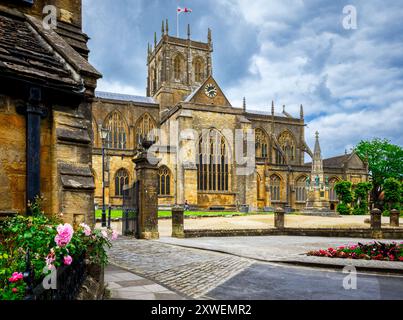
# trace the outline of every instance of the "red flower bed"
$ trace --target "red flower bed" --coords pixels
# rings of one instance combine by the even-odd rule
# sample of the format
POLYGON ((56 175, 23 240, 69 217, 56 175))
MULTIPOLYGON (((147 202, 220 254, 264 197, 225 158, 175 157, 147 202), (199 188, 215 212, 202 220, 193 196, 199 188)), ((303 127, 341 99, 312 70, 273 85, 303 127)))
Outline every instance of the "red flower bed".
POLYGON ((395 242, 390 243, 372 242, 373 243, 363 244, 359 243, 356 245, 352 245, 344 246, 336 248, 330 248, 326 250, 312 251, 308 253, 308 256, 313 256, 334 258, 355 259, 375 260, 386 261, 398 261, 403 262, 403 243, 399 244, 395 242))

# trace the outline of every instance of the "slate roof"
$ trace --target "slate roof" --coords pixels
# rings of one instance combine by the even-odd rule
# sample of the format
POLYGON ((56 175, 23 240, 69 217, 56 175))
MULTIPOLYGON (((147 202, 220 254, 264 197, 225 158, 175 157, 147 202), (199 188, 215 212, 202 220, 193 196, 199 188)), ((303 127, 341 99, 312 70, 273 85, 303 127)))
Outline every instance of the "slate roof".
MULTIPOLYGON (((330 158, 324 159, 323 160, 323 166, 329 168, 341 168, 344 163, 350 158, 352 154, 350 153, 351 154, 347 154, 330 158)), ((306 165, 310 165, 313 163, 309 162, 311 163, 306 163, 306 165)))
POLYGON ((95 94, 97 98, 112 100, 117 100, 121 101, 134 102, 148 104, 157 104, 157 102, 151 97, 140 96, 123 94, 114 93, 108 92, 96 91, 95 94))
POLYGON ((84 78, 88 76, 96 78, 102 77, 99 73, 61 37, 53 31, 43 29, 42 23, 36 19, 28 15, 24 15, 17 10, 10 9, 0 6, 0 76, 8 77, 31 81, 41 85, 51 86, 60 89, 82 93, 84 90, 84 78))
MULTIPOLYGON (((271 112, 267 112, 255 110, 247 110, 247 113, 253 114, 266 116, 270 116, 272 115, 271 112)), ((286 117, 288 116, 283 113, 275 113, 274 115, 277 117, 286 117)))

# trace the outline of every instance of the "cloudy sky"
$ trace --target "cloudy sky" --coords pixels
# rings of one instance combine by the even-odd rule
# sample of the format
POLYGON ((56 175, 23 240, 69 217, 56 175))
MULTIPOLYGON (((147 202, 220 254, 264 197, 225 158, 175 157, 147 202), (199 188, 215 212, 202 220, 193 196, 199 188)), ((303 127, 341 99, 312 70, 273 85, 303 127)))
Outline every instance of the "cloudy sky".
POLYGON ((285 104, 289 113, 299 117, 299 105, 304 104, 308 124, 307 133, 307 143, 312 146, 316 129, 320 132, 323 152, 326 157, 342 154, 361 140, 376 137, 387 138, 396 144, 403 146, 403 24, 403 2, 393 0, 337 0, 331 1, 309 0, 84 0, 84 31, 90 35, 91 62, 105 75, 99 84, 98 90, 141 95, 145 95, 146 81, 146 62, 147 42, 153 43, 155 30, 160 36, 161 20, 167 18, 170 22, 170 34, 176 34, 176 9, 178 5, 193 8, 193 14, 181 16, 180 33, 184 36, 187 23, 192 25, 192 39, 206 41, 208 27, 212 28, 214 45, 214 76, 234 106, 242 107, 242 98, 246 96, 248 109, 269 111, 273 99, 279 112, 285 104), (343 10, 346 5, 353 5, 357 12, 357 29, 346 30, 343 26, 343 10))

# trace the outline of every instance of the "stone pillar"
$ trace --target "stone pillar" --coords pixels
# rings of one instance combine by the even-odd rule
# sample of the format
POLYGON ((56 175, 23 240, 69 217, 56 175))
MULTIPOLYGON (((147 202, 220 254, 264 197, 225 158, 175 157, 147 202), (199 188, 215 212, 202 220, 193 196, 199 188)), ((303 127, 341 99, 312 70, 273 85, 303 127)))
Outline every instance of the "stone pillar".
POLYGON ((284 229, 285 227, 285 213, 284 209, 279 207, 280 208, 276 208, 275 213, 275 227, 278 229, 284 229))
POLYGON ((172 209, 172 237, 179 238, 184 238, 184 208, 181 206, 174 206, 172 209))
POLYGON ((399 227, 400 223, 399 222, 400 215, 400 211, 393 209, 390 214, 390 226, 393 227, 399 227))
POLYGON ((381 239, 382 237, 382 229, 381 231, 382 223, 382 211, 376 208, 371 211, 371 226, 373 238, 377 239, 381 239))
POLYGON ((148 158, 147 148, 143 145, 143 149, 133 161, 136 166, 136 176, 140 184, 139 189, 139 199, 138 208, 139 212, 138 219, 138 226, 139 228, 138 233, 141 239, 150 240, 159 238, 158 225, 158 165, 159 159, 157 159, 150 154, 148 158))

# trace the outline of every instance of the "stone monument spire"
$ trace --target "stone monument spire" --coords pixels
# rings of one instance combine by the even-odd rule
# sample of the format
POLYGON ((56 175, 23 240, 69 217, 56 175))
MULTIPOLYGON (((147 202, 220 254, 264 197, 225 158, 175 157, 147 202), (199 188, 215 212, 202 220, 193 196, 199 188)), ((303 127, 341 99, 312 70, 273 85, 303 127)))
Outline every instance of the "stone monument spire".
MULTIPOLYGON (((314 155, 312 165, 312 172, 313 178, 317 178, 315 177, 318 176, 321 178, 323 178, 323 161, 321 153, 321 149, 319 139, 319 132, 316 132, 316 138, 314 151, 314 155)), ((324 182, 323 179, 319 182, 324 182)))
POLYGON ((306 208, 302 213, 309 215, 315 215, 332 216, 336 214, 332 211, 330 211, 329 194, 328 181, 324 174, 323 165, 323 161, 321 152, 321 148, 319 138, 319 132, 316 132, 316 139, 315 143, 313 159, 312 164, 312 169, 310 177, 308 177, 306 187, 307 185, 307 189, 308 197, 306 208))

